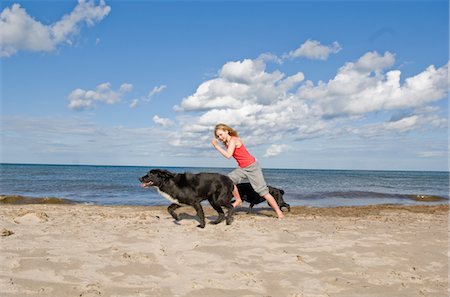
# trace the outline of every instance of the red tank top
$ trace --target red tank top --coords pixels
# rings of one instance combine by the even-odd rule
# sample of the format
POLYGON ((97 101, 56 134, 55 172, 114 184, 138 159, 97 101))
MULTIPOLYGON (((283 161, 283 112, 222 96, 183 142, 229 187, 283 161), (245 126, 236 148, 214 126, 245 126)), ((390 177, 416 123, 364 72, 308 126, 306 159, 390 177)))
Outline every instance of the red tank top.
POLYGON ((248 152, 243 143, 242 142, 240 148, 236 147, 233 153, 233 156, 237 162, 239 167, 244 168, 248 166, 249 166, 255 162, 256 162, 256 159, 248 152))

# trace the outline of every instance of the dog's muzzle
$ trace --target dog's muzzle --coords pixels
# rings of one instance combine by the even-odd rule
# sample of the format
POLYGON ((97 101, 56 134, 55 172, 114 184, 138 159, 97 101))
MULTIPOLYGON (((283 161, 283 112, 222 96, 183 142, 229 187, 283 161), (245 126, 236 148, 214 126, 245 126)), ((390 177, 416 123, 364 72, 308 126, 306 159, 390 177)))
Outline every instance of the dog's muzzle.
POLYGON ((141 187, 146 188, 151 187, 153 184, 153 182, 148 182, 146 183, 141 183, 141 187))
POLYGON ((141 187, 146 188, 153 186, 154 182, 152 181, 147 181, 146 183, 146 180, 145 182, 143 178, 139 178, 139 180, 141 183, 141 187))

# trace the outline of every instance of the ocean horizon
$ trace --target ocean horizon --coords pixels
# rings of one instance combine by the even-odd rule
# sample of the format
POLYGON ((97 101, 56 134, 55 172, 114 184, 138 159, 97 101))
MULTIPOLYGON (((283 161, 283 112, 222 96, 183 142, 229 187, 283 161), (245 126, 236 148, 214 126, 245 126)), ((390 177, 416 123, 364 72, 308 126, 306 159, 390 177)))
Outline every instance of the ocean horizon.
MULTIPOLYGON (((221 169, 225 169, 232 170, 236 167, 230 166, 207 166, 209 167, 201 166, 179 166, 157 165, 131 165, 97 164, 82 164, 60 163, 24 163, 8 162, 4 162, 0 164, 1 165, 11 165, 44 166, 74 166, 97 167, 126 167, 149 168, 200 168, 221 169)), ((425 170, 413 169, 409 170, 405 169, 362 169, 340 168, 306 168, 272 167, 268 167, 266 166, 262 169, 285 170, 308 170, 341 171, 371 171, 392 172, 390 171, 399 172, 435 172, 450 173, 450 170, 425 170)))
MULTIPOLYGON (((449 171, 363 170, 339 169, 314 169, 264 168, 263 172, 268 185, 285 190, 284 200, 292 206, 327 207, 376 205, 381 204, 424 205, 449 203, 449 171)), ((108 165, 27 164, 0 163, 0 196, 21 196, 37 198, 59 198, 81 203, 104 205, 169 205, 168 201, 159 195, 155 189, 142 189, 138 179, 149 170, 155 168, 167 169, 176 173, 189 172, 193 173, 206 172, 229 173, 234 168, 222 167, 195 167, 108 165)), ((261 203, 258 207, 267 207, 267 203, 261 203)))

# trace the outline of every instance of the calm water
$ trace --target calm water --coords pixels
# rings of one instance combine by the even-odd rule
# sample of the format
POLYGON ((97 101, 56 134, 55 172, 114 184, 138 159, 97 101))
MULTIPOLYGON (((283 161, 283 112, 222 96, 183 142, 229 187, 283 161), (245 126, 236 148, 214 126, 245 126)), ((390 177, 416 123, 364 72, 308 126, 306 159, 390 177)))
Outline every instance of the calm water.
MULTIPOLYGON (((345 206, 383 204, 388 203, 410 205, 425 204, 448 203, 449 193, 449 172, 375 171, 329 170, 265 169, 264 174, 268 184, 284 190, 286 202, 292 205, 313 206, 323 207, 328 206, 345 206), (438 202, 419 202, 409 198, 413 195, 443 196, 446 200, 438 202)), ((163 198, 153 189, 144 189, 139 186, 138 178, 146 173, 152 167, 113 166, 37 165, 0 164, 0 195, 18 195, 34 197, 54 197, 70 199, 79 202, 106 205, 169 205, 168 201, 163 198)), ((209 168, 165 167, 172 172, 215 172, 226 174, 232 170, 231 168, 209 168)))

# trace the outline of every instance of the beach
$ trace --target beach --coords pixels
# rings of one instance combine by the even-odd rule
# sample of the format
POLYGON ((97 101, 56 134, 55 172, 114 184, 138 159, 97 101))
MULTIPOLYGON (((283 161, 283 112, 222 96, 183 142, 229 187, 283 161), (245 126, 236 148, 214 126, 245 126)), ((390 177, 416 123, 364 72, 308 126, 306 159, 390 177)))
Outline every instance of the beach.
MULTIPOLYGON (((193 208, 185 207, 177 210, 183 220, 175 222, 163 206, 120 206, 29 204, 21 205, 5 204, 0 206, 0 290, 2 296, 271 296, 343 296, 448 296, 449 253, 448 248, 448 205, 422 206, 379 205, 373 206, 326 208, 293 207, 283 220, 276 219, 273 211, 260 204, 254 213, 248 214, 246 204, 238 208, 232 224, 207 225, 204 229, 198 228, 193 208)), ((207 222, 215 219, 216 213, 205 205, 207 222)))

